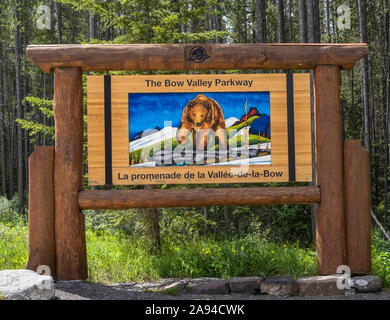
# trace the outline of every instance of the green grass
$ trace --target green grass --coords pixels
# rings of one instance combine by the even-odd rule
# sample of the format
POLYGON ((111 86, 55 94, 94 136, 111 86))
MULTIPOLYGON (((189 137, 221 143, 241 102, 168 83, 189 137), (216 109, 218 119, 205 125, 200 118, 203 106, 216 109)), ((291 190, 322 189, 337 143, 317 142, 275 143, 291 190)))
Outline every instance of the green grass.
POLYGON ((0 270, 7 269, 22 269, 26 267, 27 260, 28 256, 28 228, 25 226, 20 224, 13 227, 10 223, 0 223, 0 270))
POLYGON ((253 116, 249 118, 248 118, 246 122, 244 120, 243 122, 238 124, 234 126, 232 126, 226 129, 227 134, 229 137, 229 132, 232 130, 236 130, 236 132, 240 131, 243 128, 247 126, 251 126, 254 120, 258 118, 260 118, 260 116, 253 116))
POLYGON ((152 279, 158 279, 158 272, 153 264, 153 257, 148 253, 147 246, 142 239, 134 240, 119 233, 112 234, 108 233, 98 233, 88 230, 86 234, 87 238, 88 267, 89 271, 89 280, 93 282, 111 283, 116 282, 141 281, 152 279))
POLYGON ((386 288, 390 288, 390 243, 384 239, 384 236, 378 228, 375 228, 372 233, 372 245, 371 249, 372 253, 371 255, 372 259, 372 273, 377 275, 382 279, 382 285, 386 288))
POLYGON ((373 245, 372 250, 372 268, 373 274, 377 275, 381 278, 383 287, 388 288, 390 288, 390 251, 383 251, 376 249, 373 245))
POLYGON ((188 241, 180 245, 170 244, 167 251, 167 254, 158 260, 159 269, 163 277, 169 277, 175 274, 179 274, 184 277, 202 277, 207 276, 223 278, 227 278, 235 276, 258 276, 281 275, 290 275, 296 277, 315 273, 315 259, 314 252, 310 250, 304 250, 294 245, 283 245, 265 242, 259 239, 253 238, 245 239, 234 239, 219 241, 208 239, 201 239, 197 241, 188 241))
MULTIPOLYGON (((268 276, 289 275, 295 278, 315 274, 316 270, 315 253, 313 249, 304 249, 295 244, 280 244, 268 242, 259 236, 250 236, 240 239, 218 240, 202 238, 196 240, 162 241, 162 255, 150 255, 147 239, 128 236, 120 232, 113 233, 98 231, 86 230, 88 257, 89 281, 105 283, 155 280, 168 277, 213 277, 226 278, 236 276, 268 276)), ((20 269, 25 268, 28 256, 28 250, 27 227, 22 223, 13 224, 0 222, 0 269, 20 269)), ((374 231, 372 256, 373 266, 373 273, 378 275, 382 280, 384 287, 390 288, 390 252, 382 240, 378 240, 378 235, 374 231)))
POLYGON ((133 240, 118 234, 103 234, 98 236, 89 230, 87 236, 88 260, 91 281, 107 283, 111 282, 140 281, 153 280, 170 277, 213 277, 226 278, 236 276, 247 276, 290 275, 296 278, 300 276, 315 274, 315 255, 314 251, 302 249, 294 245, 280 245, 255 239, 232 240, 218 241, 210 239, 200 239, 196 241, 185 240, 180 243, 163 242, 162 255, 150 255, 148 251, 148 243, 143 240, 133 240))

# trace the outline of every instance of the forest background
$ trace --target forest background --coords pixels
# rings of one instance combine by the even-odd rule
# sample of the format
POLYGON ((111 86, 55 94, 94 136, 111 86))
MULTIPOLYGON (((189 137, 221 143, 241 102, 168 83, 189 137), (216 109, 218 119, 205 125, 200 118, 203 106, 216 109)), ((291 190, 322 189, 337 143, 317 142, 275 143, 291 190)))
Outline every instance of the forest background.
MULTIPOLYGON (((385 229, 389 230, 389 170, 390 32, 389 19, 390 3, 386 0, 182 0, 57 0, 1 0, 0 7, 0 193, 2 197, 0 203, 0 248, 15 243, 0 260, 0 268, 25 266, 26 252, 26 231, 28 191, 28 158, 36 145, 54 145, 54 124, 52 107, 53 89, 53 74, 44 74, 25 58, 25 49, 28 44, 101 43, 332 43, 368 43, 369 55, 356 64, 353 70, 341 72, 341 104, 345 139, 358 139, 370 153, 372 208, 385 229)), ((218 207, 114 211, 86 211, 88 256, 91 278, 100 281, 122 280, 127 266, 131 264, 133 272, 124 278, 146 278, 171 275, 211 275, 225 277, 230 275, 287 273, 295 275, 315 273, 314 245, 315 239, 315 207, 300 205, 286 205, 277 207, 218 207), (136 272, 136 262, 129 256, 132 250, 142 250, 143 269, 151 272, 136 272), (119 267, 120 259, 116 258, 117 277, 111 265, 115 260, 108 251, 120 252, 124 265, 119 267), (102 259, 106 261, 105 267, 99 268, 102 259), (177 256, 175 262, 170 261, 172 254, 177 256), (277 256, 269 261, 267 254, 277 256), (168 267, 173 263, 177 268, 168 267), (147 269, 143 263, 149 263, 147 269)), ((385 276, 390 278, 390 248, 382 241, 383 235, 373 230, 373 254, 378 250, 378 258, 385 276)), ((181 188, 185 186, 163 186, 158 188, 181 188)), ((85 146, 85 170, 87 166, 87 150, 85 146)), ((244 72, 264 72, 259 69, 244 72)))

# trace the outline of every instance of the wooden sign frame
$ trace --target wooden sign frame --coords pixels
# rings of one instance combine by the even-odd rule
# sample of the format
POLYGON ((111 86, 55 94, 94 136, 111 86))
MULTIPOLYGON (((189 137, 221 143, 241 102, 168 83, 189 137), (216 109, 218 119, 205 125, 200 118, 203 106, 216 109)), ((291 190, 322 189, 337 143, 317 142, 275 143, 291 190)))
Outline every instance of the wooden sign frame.
POLYGON ((98 45, 61 45, 27 46, 26 56, 44 72, 54 71, 54 94, 55 148, 37 149, 38 155, 30 159, 30 171, 31 175, 29 205, 29 269, 45 263, 50 266, 57 280, 87 279, 88 275, 83 209, 118 209, 152 207, 168 207, 220 205, 249 205, 303 203, 317 203, 316 218, 316 236, 317 270, 318 274, 335 274, 340 265, 350 265, 352 273, 369 273, 371 269, 370 250, 370 213, 369 154, 358 142, 343 141, 341 109, 340 104, 340 69, 352 69, 357 61, 368 54, 367 44, 166 44, 98 45), (259 188, 226 188, 123 190, 83 190, 83 110, 82 73, 89 71, 139 70, 226 70, 281 69, 285 70, 300 69, 314 69, 315 111, 316 186, 259 188), (202 54, 192 55, 195 47, 202 54))
POLYGON ((286 74, 238 74, 212 75, 208 74, 196 75, 110 76, 87 76, 88 151, 88 185, 104 185, 157 184, 220 183, 312 181, 312 173, 310 89, 310 73, 288 73, 286 74), (128 93, 144 93, 199 92, 200 88, 185 86, 179 89, 170 87, 148 87, 147 81, 152 80, 156 82, 179 81, 185 79, 210 81, 210 87, 201 89, 201 93, 214 92, 270 92, 270 112, 272 139, 271 165, 249 165, 241 172, 237 166, 215 165, 211 166, 193 166, 141 167, 134 168, 129 166, 129 116, 128 93), (239 86, 224 88, 214 86, 214 79, 225 81, 233 78, 239 80, 251 80, 254 84, 249 88, 239 86), (142 179, 137 177, 160 177, 166 174, 170 175, 176 173, 173 179, 150 178, 142 179), (218 177, 208 178, 210 172, 218 172, 218 177), (110 121, 108 129, 106 121, 110 121), (108 97, 106 90, 110 90, 108 97))

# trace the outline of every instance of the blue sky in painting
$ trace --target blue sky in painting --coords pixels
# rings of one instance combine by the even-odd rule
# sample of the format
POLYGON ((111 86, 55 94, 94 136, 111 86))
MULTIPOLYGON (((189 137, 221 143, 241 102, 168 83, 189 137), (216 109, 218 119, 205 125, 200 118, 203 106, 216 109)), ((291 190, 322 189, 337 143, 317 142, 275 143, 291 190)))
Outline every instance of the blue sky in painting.
MULTIPOLYGON (((192 92, 190 93, 129 93, 129 138, 133 137, 137 133, 148 129, 157 127, 164 128, 164 121, 172 121, 172 126, 179 127, 183 109, 188 103, 188 101, 193 99, 201 92, 192 92)), ((248 100, 247 109, 249 113, 250 107, 256 107, 260 113, 264 113, 270 115, 270 103, 269 92, 206 92, 205 95, 217 101, 222 108, 225 119, 232 117, 241 118, 245 112, 245 104, 247 98, 248 100)))

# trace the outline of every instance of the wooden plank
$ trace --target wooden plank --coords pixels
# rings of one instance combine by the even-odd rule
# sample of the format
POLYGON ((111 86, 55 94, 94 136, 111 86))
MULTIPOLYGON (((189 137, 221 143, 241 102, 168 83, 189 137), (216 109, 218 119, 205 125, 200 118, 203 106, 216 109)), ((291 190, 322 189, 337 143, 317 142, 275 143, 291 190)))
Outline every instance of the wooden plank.
POLYGON ((310 101, 310 73, 294 73, 293 83, 294 93, 294 120, 295 152, 296 174, 296 181, 312 181, 312 167, 311 132, 310 101))
POLYGON ((351 69, 358 60, 368 54, 368 46, 362 42, 353 44, 150 44, 106 45, 102 44, 86 45, 31 45, 27 47, 26 57, 41 68, 45 72, 49 72, 57 67, 78 67, 85 71, 124 70, 205 70, 260 69, 311 69, 318 65, 329 64, 340 66, 344 69, 351 69), (191 62, 191 50, 199 45, 206 50, 207 58, 201 63, 191 62))
MULTIPOLYGON (((113 97, 112 114, 112 120, 114 124, 112 128, 112 140, 113 151, 112 155, 113 171, 113 183, 118 185, 143 184, 180 183, 186 184, 217 183, 264 182, 284 182, 288 181, 288 158, 287 115, 286 88, 286 80, 285 75, 271 75, 274 80, 270 88, 270 109, 271 131, 271 166, 249 166, 249 174, 253 170, 259 173, 248 177, 238 176, 231 178, 215 177, 207 179, 202 178, 198 179, 198 173, 205 173, 207 178, 209 171, 218 171, 229 172, 238 167, 230 166, 196 167, 129 167, 128 128, 128 94, 129 88, 133 88, 133 78, 128 78, 127 86, 123 86, 124 81, 121 76, 112 76, 113 97), (134 181, 118 178, 127 174, 130 178, 132 174, 145 174, 168 173, 174 171, 182 174, 182 179, 168 180, 155 179, 134 181), (195 177, 190 180, 183 177, 186 172, 194 173, 195 177), (122 88, 117 90, 117 84, 122 83, 122 88), (272 172, 272 176, 267 174, 268 171, 272 172)), ((249 79, 256 79, 253 85, 262 91, 267 91, 265 84, 268 78, 267 75, 241 75, 249 79)), ((223 79, 227 79, 232 75, 217 75, 223 79)), ((197 92, 200 90, 193 87, 191 91, 197 92)), ((139 83, 139 77, 134 79, 135 83, 139 83)), ((193 79, 194 77, 185 75, 186 78, 193 79)), ((206 89, 210 92, 214 88, 206 89)), ((180 76, 182 80, 184 76, 180 76)))
MULTIPOLYGON (((283 182, 288 181, 288 166, 249 166, 249 168, 244 165, 238 173, 235 169, 231 170, 231 166, 216 166, 185 166, 144 168, 140 167, 131 167, 113 168, 113 183, 119 185, 129 185, 170 184, 187 184, 222 183, 241 183, 245 182, 249 183, 262 182, 283 182), (200 176, 204 174, 204 179, 200 176)), ((237 170, 241 167, 236 166, 237 170)))
MULTIPOLYGON (((121 102, 120 94, 136 93, 146 93, 191 92, 238 92, 245 91, 249 92, 254 91, 286 91, 285 74, 205 74, 185 75, 181 74, 179 75, 115 75, 111 76, 113 85, 112 90, 113 94, 118 97, 121 102), (219 83, 215 84, 216 79, 224 81, 228 81, 232 79, 240 81, 252 81, 251 86, 237 85, 234 86, 230 85, 224 86, 219 83), (205 83, 211 81, 210 85, 197 86, 189 85, 187 79, 196 83, 200 80, 205 83), (148 84, 149 80, 161 83, 161 86, 148 84), (182 85, 178 86, 174 86, 169 83, 183 81, 182 85)), ((88 78, 100 77, 98 76, 89 76, 88 78)), ((116 102, 114 96, 112 101, 116 102)))
MULTIPOLYGON (((170 181, 157 180, 138 181, 132 183, 128 180, 119 178, 119 176, 135 174, 165 173, 172 169, 160 167, 156 168, 148 167, 129 168, 128 128, 129 122, 128 106, 129 92, 194 92, 200 91, 199 87, 190 87, 185 83, 180 89, 164 86, 165 80, 178 81, 183 79, 212 81, 216 79, 229 80, 233 75, 176 75, 130 76, 112 76, 112 147, 113 183, 125 185, 132 184, 152 184, 169 183, 170 181), (164 83, 160 86, 146 87, 146 81, 151 79, 164 83)), ((287 117, 286 94, 286 78, 284 74, 234 74, 234 80, 253 80, 252 88, 235 87, 223 88, 213 85, 208 88, 202 88, 203 92, 250 91, 270 91, 271 132, 272 130, 272 166, 249 166, 257 171, 269 170, 275 172, 282 172, 282 176, 272 178, 263 176, 243 178, 234 178, 228 182, 268 182, 273 181, 284 182, 288 181, 287 117)), ((297 181, 311 181, 310 94, 309 74, 294 74, 294 92, 296 121, 295 130, 297 181)), ((93 128, 93 134, 88 133, 89 144, 91 143, 88 156, 89 164, 89 185, 105 185, 104 168, 104 140, 103 97, 101 93, 103 76, 88 76, 88 84, 94 87, 88 89, 88 99, 92 105, 88 107, 88 115, 98 113, 99 117, 94 117, 88 128, 93 128)), ((176 167, 175 171, 182 174, 186 171, 195 172, 205 172, 206 169, 195 169, 191 167, 176 167)), ((173 183, 207 183, 206 179, 199 179, 195 178, 190 181, 184 177, 173 183)), ((226 183, 226 179, 217 179, 212 182, 226 183)), ((214 167, 223 170, 231 166, 214 167)))
POLYGON ((53 184, 54 164, 54 147, 50 146, 41 146, 35 148, 28 161, 29 165, 29 200, 28 204, 29 252, 28 260, 26 268, 36 272, 39 266, 44 265, 49 267, 50 271, 50 275, 56 278, 55 261, 55 226, 54 203, 54 188, 53 184))
POLYGON ((87 115, 88 137, 88 153, 94 156, 88 159, 88 165, 92 167, 101 166, 105 166, 104 125, 104 76, 92 76, 94 77, 87 76, 87 115))
POLYGON ((124 190, 87 190, 79 192, 79 204, 81 209, 118 209, 141 208, 176 207, 190 207, 214 205, 272 205, 292 203, 320 203, 320 189, 317 187, 308 187, 290 187, 268 188, 227 188, 177 189, 124 190))
POLYGON ((321 189, 321 201, 316 212, 316 227, 317 265, 318 274, 335 274, 338 266, 346 264, 345 237, 344 192, 343 170, 344 166, 343 159, 343 143, 342 126, 340 102, 340 75, 338 66, 325 65, 315 67, 316 117, 316 150, 317 160, 316 164, 317 180, 317 184, 321 189))
POLYGON ((114 178, 115 180, 114 168, 119 167, 129 167, 129 96, 129 92, 133 93, 138 92, 136 88, 137 84, 142 84, 145 86, 145 80, 141 77, 134 78, 126 76, 123 79, 122 76, 111 76, 112 100, 112 104, 111 108, 112 112, 112 153, 113 181, 115 185, 114 178), (135 79, 134 83, 131 79, 135 79), (127 84, 124 87, 123 84, 127 84))
POLYGON ((351 274, 367 274, 371 272, 371 227, 370 204, 370 164, 369 153, 361 144, 358 140, 344 141, 344 172, 346 219, 346 230, 347 264, 351 270, 351 274))
MULTIPOLYGON (((231 166, 195 167, 145 167, 129 168, 128 131, 128 92, 163 92, 167 89, 173 92, 178 91, 163 87, 146 88, 145 80, 150 79, 163 82, 167 79, 176 80, 183 80, 183 75, 137 76, 112 76, 112 120, 113 124, 112 139, 113 152, 112 156, 113 170, 113 183, 118 185, 175 183, 190 184, 213 183, 268 182, 288 182, 287 125, 286 79, 284 74, 261 75, 244 74, 240 75, 234 75, 235 79, 244 80, 253 80, 252 88, 246 88, 247 91, 270 91, 270 108, 272 137, 271 166, 249 166, 249 173, 256 171, 258 175, 245 177, 239 176, 227 179, 222 177, 209 179, 198 179, 198 172, 208 175, 209 170, 217 171, 230 172, 231 166), (130 179, 133 174, 145 174, 168 173, 173 171, 180 173, 183 178, 172 180, 163 180, 159 179, 139 180, 123 179, 123 176, 128 175, 130 179), (194 173, 195 177, 191 179, 183 177, 186 172, 194 173), (272 172, 272 176, 266 173, 272 172), (277 176, 273 175, 277 172, 277 176)), ((210 88, 201 88, 205 92, 243 91, 242 87, 220 89, 212 85, 210 88)), ((216 78, 216 75, 184 75, 186 79, 196 80, 200 78, 209 81, 216 78)), ((199 92, 199 87, 182 87, 179 91, 188 92, 199 92)), ((229 80, 233 75, 218 75, 218 79, 229 80)), ((104 184, 104 178, 101 174, 100 178, 90 179, 104 184)))
POLYGON ((281 79, 284 89, 283 91, 270 91, 270 109, 271 131, 271 163, 272 167, 286 166, 286 173, 284 176, 285 180, 283 181, 288 181, 288 146, 287 123, 287 102, 286 79, 285 75, 283 73, 283 78, 281 79))
MULTIPOLYGON (((278 166, 287 166, 288 157, 287 152, 286 80, 284 74, 269 74, 265 75, 255 74, 250 74, 228 75, 176 75, 130 76, 111 76, 112 86, 112 150, 113 178, 118 175, 114 170, 119 170, 123 173, 130 173, 126 168, 129 164, 128 131, 129 120, 128 111, 129 92, 133 93, 158 92, 215 92, 254 91, 270 91, 271 132, 272 140, 272 164, 278 166), (195 80, 202 79, 206 81, 216 80, 214 79, 228 80, 232 78, 239 80, 252 80, 254 84, 249 88, 241 86, 224 88, 213 85, 208 88, 191 87, 185 82, 183 87, 179 89, 170 87, 147 87, 145 80, 152 79, 163 83, 168 79, 174 81, 186 79, 195 80)), ((147 173, 159 170, 159 168, 142 168, 143 172, 147 173)), ((126 181, 115 179, 114 184, 128 184, 126 181)), ((288 181, 287 175, 283 181, 288 181)))
POLYGON ((86 249, 84 218, 78 206, 78 193, 83 187, 83 116, 82 103, 83 99, 82 88, 82 72, 80 68, 56 68, 54 74, 55 78, 54 95, 55 139, 55 155, 54 178, 55 202, 55 227, 56 249, 56 271, 58 280, 67 280, 86 279, 88 275, 86 249))
POLYGON ((104 116, 104 76, 87 76, 87 138, 88 160, 88 185, 105 184, 105 139, 104 116), (99 180, 95 180, 96 176, 95 171, 99 176, 99 180))

